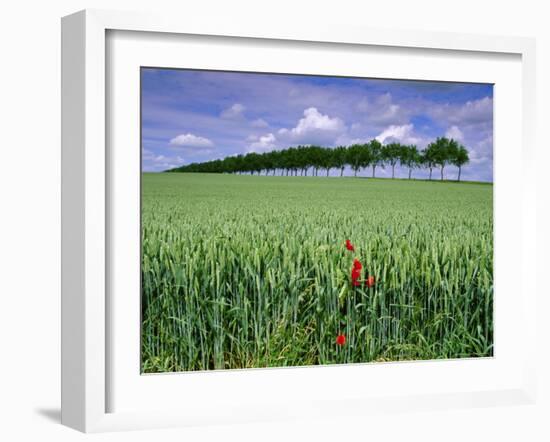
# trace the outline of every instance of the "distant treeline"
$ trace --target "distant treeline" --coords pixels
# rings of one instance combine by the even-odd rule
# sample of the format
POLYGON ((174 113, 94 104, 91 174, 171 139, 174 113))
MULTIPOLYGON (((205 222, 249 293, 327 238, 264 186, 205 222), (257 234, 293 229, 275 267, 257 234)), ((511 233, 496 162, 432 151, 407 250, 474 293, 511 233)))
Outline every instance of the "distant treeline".
POLYGON ((432 180, 432 172, 435 167, 439 169, 443 181, 445 165, 451 164, 458 167, 458 182, 460 179, 462 166, 469 162, 468 150, 454 139, 439 137, 424 149, 418 150, 417 146, 394 143, 383 145, 376 139, 364 144, 356 144, 331 148, 310 145, 293 147, 282 150, 276 150, 264 153, 249 153, 206 162, 190 164, 169 170, 168 172, 229 173, 274 174, 278 171, 281 176, 289 176, 306 175, 311 168, 313 176, 318 176, 319 170, 325 170, 328 177, 331 169, 338 169, 342 177, 346 166, 350 166, 356 176, 361 169, 372 167, 372 177, 376 177, 376 168, 390 166, 392 170, 392 179, 395 175, 395 167, 398 163, 403 167, 408 168, 408 176, 411 180, 413 170, 422 168, 429 169, 429 179, 432 180))

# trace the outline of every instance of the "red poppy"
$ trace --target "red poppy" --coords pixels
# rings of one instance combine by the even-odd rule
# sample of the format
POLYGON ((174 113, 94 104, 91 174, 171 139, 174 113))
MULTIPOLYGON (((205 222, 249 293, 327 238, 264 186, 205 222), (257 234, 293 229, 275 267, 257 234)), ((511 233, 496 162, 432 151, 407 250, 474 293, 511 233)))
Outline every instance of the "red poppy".
POLYGON ((369 288, 373 287, 375 283, 375 279, 374 276, 370 275, 365 281, 365 285, 369 288))
POLYGON ((340 346, 343 346, 346 342, 346 336, 342 334, 341 334, 336 337, 336 344, 340 346))
POLYGON ((354 259, 353 266, 351 273, 351 275, 352 285, 356 287, 361 285, 360 281, 359 280, 361 273, 362 265, 358 259, 354 259))
POLYGON ((349 241, 351 240, 347 239, 345 245, 347 250, 349 251, 353 251, 355 250, 353 244, 349 241))

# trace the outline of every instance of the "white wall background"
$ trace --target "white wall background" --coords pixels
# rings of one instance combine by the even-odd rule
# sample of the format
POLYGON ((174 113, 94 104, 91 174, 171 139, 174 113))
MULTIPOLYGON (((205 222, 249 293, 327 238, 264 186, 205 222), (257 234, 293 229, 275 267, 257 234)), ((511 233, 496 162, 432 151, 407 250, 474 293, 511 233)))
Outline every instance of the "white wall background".
MULTIPOLYGON (((538 69, 539 182, 540 186, 539 223, 539 283, 543 286, 546 273, 549 217, 546 176, 550 166, 546 133, 549 123, 550 37, 549 12, 544 9, 545 2, 533 0, 515 2, 464 0, 450 2, 423 0, 367 1, 363 0, 313 1, 279 0, 270 2, 239 0, 224 1, 204 0, 193 2, 158 0, 56 0, 50 1, 21 0, 3 4, 0 16, 0 396, 0 439, 7 441, 32 440, 82 440, 87 437, 59 425, 60 387, 60 89, 60 17, 83 8, 168 11, 180 15, 183 25, 195 15, 218 15, 230 20, 285 22, 315 21, 328 26, 333 23, 380 27, 530 36, 537 37, 538 69)), ((550 302, 544 297, 539 304, 540 396, 538 405, 531 406, 370 416, 360 420, 343 418, 320 422, 293 422, 179 430, 170 430, 94 435, 92 439, 101 441, 198 440, 398 440, 447 441, 470 440, 527 441, 550 440, 547 422, 550 415, 550 383, 544 376, 550 373, 550 326, 542 321, 550 307, 550 302)))

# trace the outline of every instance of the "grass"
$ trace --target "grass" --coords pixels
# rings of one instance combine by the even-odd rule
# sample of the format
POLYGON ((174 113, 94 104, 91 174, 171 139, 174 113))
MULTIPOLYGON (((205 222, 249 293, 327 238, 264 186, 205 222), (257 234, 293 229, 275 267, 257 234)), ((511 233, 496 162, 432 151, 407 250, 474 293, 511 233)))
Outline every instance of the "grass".
POLYGON ((154 372, 287 366, 382 361, 492 356, 493 346, 493 254, 492 185, 379 179, 244 176, 240 175, 175 174, 144 174, 142 181, 142 372, 154 372), (375 287, 351 287, 350 274, 354 257, 363 262, 363 276, 375 275, 375 287), (335 342, 337 334, 346 334, 346 345, 338 346, 335 342), (348 251, 343 245, 347 238, 355 245, 355 252, 348 251))

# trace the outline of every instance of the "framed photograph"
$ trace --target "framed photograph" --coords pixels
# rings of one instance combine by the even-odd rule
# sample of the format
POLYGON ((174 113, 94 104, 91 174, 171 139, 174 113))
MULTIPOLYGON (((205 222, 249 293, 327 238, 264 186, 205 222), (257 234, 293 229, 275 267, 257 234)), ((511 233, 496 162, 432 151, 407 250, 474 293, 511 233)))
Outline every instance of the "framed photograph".
POLYGON ((533 160, 534 42, 530 39, 385 30, 304 27, 300 29, 209 24, 198 21, 184 26, 169 17, 85 10, 63 19, 62 294, 62 422, 85 432, 331 416, 335 409, 351 414, 530 403, 535 396, 534 349, 536 290, 532 274, 535 245, 533 160))

